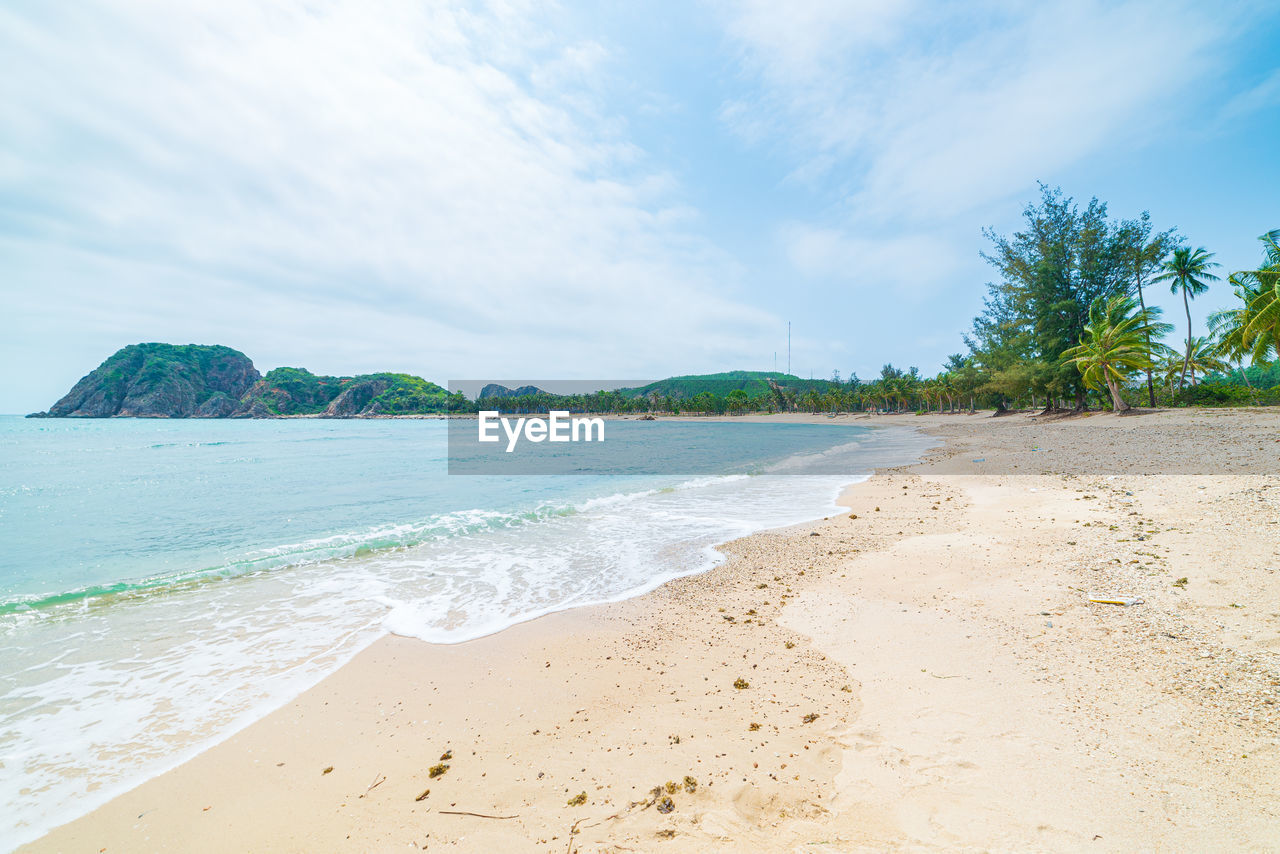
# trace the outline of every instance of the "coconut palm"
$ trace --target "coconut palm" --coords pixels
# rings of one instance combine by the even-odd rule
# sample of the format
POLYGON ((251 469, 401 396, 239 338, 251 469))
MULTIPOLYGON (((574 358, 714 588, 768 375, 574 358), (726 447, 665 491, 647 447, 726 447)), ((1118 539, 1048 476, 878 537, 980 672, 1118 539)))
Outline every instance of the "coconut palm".
POLYGON ((1254 314, 1252 308, 1265 293, 1240 273, 1234 273, 1229 279, 1240 302, 1237 306, 1212 313, 1208 319, 1209 328, 1217 343, 1217 352, 1237 366, 1246 385, 1252 387, 1245 366, 1246 357, 1253 365, 1266 362, 1271 351, 1276 349, 1280 342, 1279 329, 1271 328, 1255 333, 1251 338, 1247 333, 1254 314))
POLYGON ((874 411, 878 410, 879 402, 878 389, 872 384, 868 384, 862 388, 859 394, 861 405, 863 411, 874 411))
POLYGON ((941 405, 942 395, 940 385, 936 379, 927 379, 919 386, 918 393, 923 400, 925 411, 931 411, 933 403, 936 401, 938 405, 938 411, 941 412, 941 405))
POLYGON ((1247 348, 1254 364, 1266 361, 1269 353, 1274 350, 1280 357, 1280 228, 1259 237, 1264 245, 1264 260, 1258 269, 1233 273, 1229 279, 1246 303, 1244 321, 1240 343, 1247 348))
MULTIPOLYGON (((1144 277, 1157 272, 1166 256, 1180 242, 1173 228, 1153 235, 1149 214, 1144 211, 1138 218, 1121 223, 1118 235, 1127 257, 1135 286, 1140 308, 1145 310, 1144 277)), ((1156 404, 1152 373, 1148 371, 1146 375, 1149 401, 1153 408, 1156 404)))
POLYGON ((896 396, 896 392, 891 379, 886 378, 882 378, 874 381, 873 386, 879 408, 887 413, 893 410, 893 403, 896 396))
POLYGON ((1160 358, 1154 360, 1154 373, 1161 377, 1164 390, 1171 397, 1173 396, 1177 379, 1181 374, 1183 363, 1183 357, 1170 350, 1160 358))
POLYGON ((1185 382, 1193 339, 1191 317, 1189 307, 1190 299, 1207 292, 1210 283, 1219 279, 1208 270, 1221 265, 1211 260, 1214 256, 1202 247, 1193 250, 1187 246, 1175 248, 1170 259, 1163 264, 1161 273, 1154 277, 1153 282, 1169 282, 1171 293, 1179 293, 1183 295, 1187 321, 1187 346, 1183 369, 1179 381, 1179 392, 1185 382))
POLYGON ((1267 362, 1273 352, 1280 357, 1280 228, 1263 235, 1258 239, 1264 243, 1264 259, 1257 269, 1234 272, 1228 279, 1241 303, 1235 307, 1215 312, 1209 317, 1210 330, 1217 340, 1219 353, 1238 365, 1246 386, 1252 387, 1245 366, 1245 358, 1255 365, 1267 362))
POLYGON ((746 409, 749 401, 749 397, 746 391, 742 389, 733 389, 726 397, 726 404, 731 413, 740 413, 746 409))
POLYGON ((1243 304, 1239 306, 1214 312, 1208 316, 1208 325, 1211 335, 1215 339, 1217 352, 1239 369, 1246 385, 1252 387, 1244 368, 1244 359, 1251 349, 1244 344, 1244 330, 1247 324, 1248 291, 1235 281, 1233 275, 1232 282, 1236 294, 1243 304))
POLYGON ((1198 337, 1193 339, 1186 365, 1189 370, 1192 386, 1197 385, 1197 374, 1203 377, 1211 373, 1220 372, 1226 372, 1230 367, 1227 361, 1221 357, 1218 342, 1206 337, 1198 337))
POLYGON ((906 410, 910 401, 917 396, 918 384, 918 379, 906 374, 891 381, 897 402, 897 408, 899 412, 906 410))
POLYGON ((822 396, 823 408, 838 415, 844 409, 845 399, 845 395, 842 389, 838 387, 834 387, 827 390, 822 396))
POLYGON ((1242 336, 1249 349, 1252 364, 1264 363, 1269 360, 1269 354, 1273 353, 1280 358, 1280 287, 1260 290, 1249 303, 1247 309, 1248 321, 1242 336))
POLYGON ((1089 321, 1084 328, 1080 344, 1063 352, 1063 361, 1073 363, 1081 373, 1083 381, 1088 388, 1100 390, 1105 386, 1111 397, 1115 411, 1122 412, 1131 408, 1121 395, 1121 387, 1130 373, 1153 367, 1153 359, 1168 349, 1158 342, 1148 346, 1148 340, 1156 341, 1173 328, 1159 320, 1160 312, 1156 307, 1141 309, 1133 296, 1119 295, 1106 299, 1099 297, 1090 306, 1089 321))
POLYGON ((906 410, 910 402, 918 396, 919 379, 907 373, 890 380, 890 383, 894 391, 894 396, 897 403, 897 408, 899 412, 906 410))
POLYGON ((942 411, 942 400, 945 399, 949 411, 954 411, 955 405, 955 397, 958 393, 954 376, 951 372, 943 371, 938 374, 935 379, 936 386, 939 397, 939 411, 942 411))
POLYGON ((800 397, 799 404, 813 414, 817 413, 821 405, 821 395, 813 388, 808 388, 800 397))

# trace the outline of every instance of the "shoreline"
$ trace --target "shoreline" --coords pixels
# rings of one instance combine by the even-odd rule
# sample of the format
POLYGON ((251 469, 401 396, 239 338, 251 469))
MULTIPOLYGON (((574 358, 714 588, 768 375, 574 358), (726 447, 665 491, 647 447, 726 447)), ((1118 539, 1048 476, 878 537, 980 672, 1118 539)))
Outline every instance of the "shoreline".
MULTIPOLYGON (((79 804, 88 813, 136 787, 165 774, 218 745, 290 702, 349 662, 368 646, 392 635, 449 646, 493 636, 519 625, 561 612, 614 604, 645 595, 655 588, 674 580, 708 572, 728 558, 715 544, 702 548, 694 561, 681 566, 672 565, 667 573, 653 576, 642 584, 602 598, 554 605, 539 612, 521 615, 516 621, 481 627, 478 634, 444 640, 432 637, 416 635, 413 629, 396 632, 381 627, 377 638, 362 641, 359 646, 334 659, 336 667, 297 686, 291 685, 288 693, 255 705, 252 709, 239 713, 225 725, 201 728, 199 740, 191 743, 124 782, 107 782, 95 774, 82 775, 81 779, 90 782, 91 791, 67 799, 66 807, 74 809, 79 804)), ((830 487, 817 490, 806 486, 802 491, 818 499, 802 501, 804 517, 799 522, 794 508, 780 504, 772 515, 786 526, 803 523, 838 511, 837 499, 847 484, 834 485, 836 478, 830 487)), ((19 838, 24 844, 35 841, 55 827, 32 822, 19 838)), ((718 526, 719 532, 729 539, 738 535, 728 532, 735 526, 718 526)), ((864 479, 870 475, 850 475, 849 480, 864 479)), ((748 528, 757 529, 758 521, 746 524, 748 528)))
MULTIPOLYGON (((578 607, 533 619, 476 640, 442 647, 391 636, 380 639, 306 693, 178 767, 149 781, 20 850, 136 850, 167 843, 195 850, 211 837, 235 847, 350 850, 459 842, 463 849, 536 842, 540 851, 616 843, 656 846, 671 836, 699 850, 782 849, 822 835, 854 845, 979 845, 983 839, 1057 849, 1085 843, 1059 819, 1043 832, 977 802, 969 819, 950 814, 975 797, 948 787, 981 774, 969 757, 923 780, 909 758, 885 778, 894 751, 921 739, 935 756, 947 752, 928 740, 940 730, 986 751, 1010 741, 1008 732, 985 732, 981 722, 935 726, 959 702, 998 698, 1015 706, 1023 694, 1004 695, 965 672, 997 655, 1015 672, 1035 657, 1054 627, 991 632, 985 644, 945 633, 950 618, 931 603, 943 597, 954 609, 976 581, 952 571, 912 578, 908 566, 949 566, 955 548, 999 550, 1003 519, 1019 517, 1031 545, 1062 534, 1056 514, 1086 498, 1054 479, 1089 480, 1091 512, 1113 512, 1134 494, 1176 499, 1179 491, 1154 485, 1099 499, 1111 474, 985 474, 963 460, 969 448, 1011 438, 1019 422, 964 416, 861 416, 937 429, 948 443, 917 465, 884 472, 841 492, 853 514, 757 533, 720 547, 728 558, 717 566, 618 603, 578 607), (881 800, 905 779, 915 780, 903 793, 941 787, 921 818, 881 800), (863 650, 903 633, 902 621, 912 624, 901 645, 922 648, 926 666, 863 650), (660 815, 648 791, 670 779, 677 783, 672 813, 660 815), (431 781, 427 771, 449 749, 457 757, 443 776, 431 781), (521 815, 511 820, 440 814, 455 811, 521 815), (581 808, 566 804, 580 789, 588 795, 581 808), (683 791, 683 774, 699 782, 693 793, 683 791), (941 702, 922 716, 920 698, 941 702), (886 739, 896 721, 911 727, 886 739)), ((1029 628, 1064 616, 1072 642, 1101 643, 1140 610, 1087 606, 1058 579, 1029 628)), ((1100 797, 1076 778, 1040 767, 1037 771, 1094 808, 1106 848, 1151 838, 1118 828, 1112 778, 1100 797)), ((1235 808, 1236 838, 1216 822, 1208 835, 1160 837, 1174 841, 1245 841, 1280 831, 1273 809, 1243 815, 1235 808)), ((1263 684, 1276 663, 1263 652, 1234 671, 1263 684)), ((999 749, 1002 779, 1028 774, 1027 755, 999 749)), ((1031 589, 1014 574, 983 598, 1025 599, 1031 589)), ((1069 751, 1071 740, 1048 719, 1034 744, 1069 751)), ((1262 748, 1249 771, 1280 770, 1275 750, 1262 748)), ((1039 784, 1022 795, 1043 813, 1055 813, 1039 784)), ((1031 458, 1038 436, 1008 447, 1010 459, 1031 458)), ((1274 431, 1276 417, 1246 413, 1228 416, 1274 431)), ((985 625, 989 611, 966 602, 966 621, 985 625)), ((1264 703, 1260 733, 1278 734, 1264 703)), ((1092 426, 1118 434, 1114 416, 1092 426)), ((1059 666, 1070 672, 1083 666, 1074 654, 1059 666)), ((1037 559, 1040 574, 1067 571, 1037 559)), ((1258 795, 1276 791, 1249 774, 1258 795)), ((1075 427, 1043 425, 1063 437, 1075 427)), ((1151 739, 1125 730, 1138 747, 1151 739)), ((1077 540, 1102 535, 1070 529, 1077 540)), ((1277 596, 1275 576, 1262 596, 1277 596)))
MULTIPOLYGON (((341 696, 350 690, 348 679, 363 687, 363 675, 357 671, 383 668, 410 658, 416 666, 451 666, 453 657, 468 660, 478 654, 486 660, 504 660, 519 653, 527 644, 562 635, 574 635, 586 631, 599 631, 602 624, 629 618, 628 609, 670 586, 712 575, 733 560, 732 545, 765 534, 794 533, 798 536, 807 534, 811 527, 833 517, 827 517, 770 528, 713 547, 720 557, 714 565, 661 579, 639 591, 629 591, 611 600, 573 604, 530 616, 496 630, 457 642, 431 642, 389 631, 352 654, 339 667, 296 696, 232 730, 213 743, 194 749, 177 763, 135 785, 116 792, 106 803, 19 846, 15 851, 39 851, 61 831, 92 819, 97 813, 110 809, 139 791, 182 772, 189 766, 203 764, 207 757, 243 740, 256 745, 257 738, 243 738, 247 732, 262 726, 292 726, 289 707, 314 706, 313 694, 341 696)), ((848 492, 877 475, 869 475, 838 489, 833 499, 841 510, 848 492)), ((197 771, 196 779, 205 777, 204 771, 197 771)), ((326 707, 331 701, 326 699, 319 702, 326 707)), ((250 753, 261 749, 252 745, 250 753)), ((224 850, 215 846, 206 850, 224 850)))

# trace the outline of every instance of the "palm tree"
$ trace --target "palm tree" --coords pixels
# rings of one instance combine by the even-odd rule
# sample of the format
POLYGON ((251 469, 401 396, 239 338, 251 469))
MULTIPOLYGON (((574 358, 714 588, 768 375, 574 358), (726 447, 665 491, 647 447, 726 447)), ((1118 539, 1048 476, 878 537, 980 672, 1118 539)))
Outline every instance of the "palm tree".
POLYGON ((843 408, 844 400, 844 395, 842 390, 839 386, 828 389, 822 396, 823 408, 838 415, 843 408))
POLYGON ((1258 269, 1232 273, 1228 280, 1240 302, 1239 306, 1215 312, 1209 316, 1210 330, 1216 339, 1218 352, 1237 365, 1246 386, 1252 388, 1245 365, 1246 356, 1253 365, 1267 362, 1273 351, 1280 357, 1280 228, 1259 237, 1264 244, 1264 260, 1258 269))
POLYGON ((954 383, 955 392, 958 396, 962 394, 968 394, 970 411, 975 410, 975 392, 982 379, 981 373, 975 362, 973 356, 966 357, 959 354, 953 354, 948 359, 948 367, 954 383))
POLYGON ((1197 383, 1196 376, 1198 372, 1202 377, 1215 372, 1224 372, 1229 370, 1229 364, 1221 358, 1218 343, 1209 338, 1203 337, 1198 337, 1193 339, 1189 355, 1187 359, 1187 364, 1191 377, 1191 385, 1195 387, 1197 383))
POLYGON ((1277 344, 1274 334, 1260 335, 1251 340, 1245 335, 1252 316, 1250 308, 1261 294, 1261 290, 1253 287, 1248 280, 1239 278, 1240 273, 1234 273, 1229 279, 1240 302, 1239 306, 1214 312, 1208 318, 1209 329, 1216 342, 1217 352, 1237 366, 1246 386, 1252 388, 1244 363, 1247 356, 1253 364, 1266 361, 1267 354, 1277 344))
POLYGON ((888 384, 891 389, 893 398, 896 403, 896 410, 900 412, 904 411, 908 402, 914 391, 914 387, 915 383, 906 375, 902 375, 888 381, 888 384))
POLYGON ((942 399, 945 399, 949 411, 954 411, 954 400, 957 390, 955 383, 955 379, 952 373, 944 371, 938 374, 935 379, 936 386, 939 397, 939 411, 942 412, 942 399))
POLYGON ((941 404, 942 396, 939 384, 936 379, 930 379, 923 382, 919 388, 919 394, 925 404, 924 409, 927 411, 932 411, 932 405, 936 399, 938 406, 938 411, 941 412, 941 404))
POLYGON ((1162 377, 1162 381, 1165 392, 1172 398, 1174 391, 1177 377, 1181 374, 1183 363, 1183 358, 1172 351, 1168 351, 1159 359, 1155 361, 1155 371, 1162 377))
POLYGON ((1246 309, 1248 319, 1242 337, 1249 351, 1252 364, 1268 362, 1269 354, 1273 352, 1280 358, 1280 287, 1272 289, 1265 289, 1258 291, 1246 309))
POLYGON ((862 387, 859 395, 861 407, 863 411, 875 411, 878 407, 878 393, 876 389, 871 383, 862 387))
MULTIPOLYGON (((1158 270, 1167 255, 1180 241, 1174 228, 1153 235, 1149 213, 1145 211, 1138 218, 1121 223, 1119 235, 1121 244, 1126 248, 1141 310, 1146 310, 1143 277, 1158 270)), ((1153 409, 1156 404, 1153 378, 1150 370, 1146 374, 1149 402, 1153 409)))
POLYGON ((1254 363, 1266 361, 1269 350, 1274 350, 1280 357, 1280 228, 1259 237, 1264 244, 1264 260, 1257 270, 1235 272, 1230 278, 1231 282, 1244 290, 1247 300, 1246 321, 1242 336, 1242 343, 1249 348, 1254 363))
POLYGON ((1187 347, 1182 374, 1179 380, 1178 390, 1181 391, 1185 380, 1192 347, 1192 326, 1189 304, 1190 299, 1207 291, 1210 282, 1217 281, 1218 277, 1208 272, 1210 268, 1220 266, 1217 262, 1213 262, 1214 253, 1210 253, 1202 247, 1193 250, 1188 247, 1179 247, 1173 250, 1171 258, 1162 265, 1162 272, 1153 278, 1153 282, 1170 282, 1171 293, 1182 292, 1187 320, 1187 347))
POLYGON ((883 378, 875 381, 872 385, 878 407, 887 413, 892 410, 892 401, 895 394, 889 379, 883 378))
POLYGON ((1131 409, 1121 396, 1121 386, 1130 372, 1153 367, 1153 357, 1167 348, 1158 343, 1148 346, 1148 339, 1158 339, 1172 329, 1170 325, 1159 321, 1160 311, 1155 307, 1141 309, 1133 296, 1117 295, 1109 299, 1097 298, 1089 308, 1089 321, 1084 328, 1080 344, 1063 352, 1063 361, 1073 363, 1081 373, 1085 386, 1099 391, 1104 385, 1110 393, 1115 411, 1122 412, 1131 409))

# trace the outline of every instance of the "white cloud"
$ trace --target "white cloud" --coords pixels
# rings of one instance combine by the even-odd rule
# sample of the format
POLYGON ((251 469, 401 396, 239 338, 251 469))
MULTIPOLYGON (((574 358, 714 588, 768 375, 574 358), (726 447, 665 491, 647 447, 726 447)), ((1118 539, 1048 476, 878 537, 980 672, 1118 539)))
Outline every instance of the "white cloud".
MULTIPOLYGON (((787 170, 786 192, 809 192, 817 203, 776 226, 776 238, 799 283, 824 293, 856 327, 850 353, 864 368, 885 359, 933 366, 957 346, 991 273, 978 256, 982 226, 1010 223, 1021 205, 1035 196, 1037 179, 1054 184, 1096 158, 1128 157, 1148 144, 1201 129, 1213 96, 1233 69, 1232 39, 1243 31, 1250 0, 1207 7, 1189 0, 1048 0, 1036 3, 990 0, 959 4, 923 4, 909 0, 804 0, 791 4, 710 2, 720 15, 741 69, 737 89, 724 98, 719 116, 727 128, 787 170)), ((1274 95, 1272 80, 1266 80, 1236 105, 1242 111, 1257 109, 1274 95)), ((1110 194, 1109 187, 1069 187, 1075 195, 1110 194)))
POLYGON ((895 285, 897 296, 913 301, 922 300, 937 289, 962 263, 951 244, 939 241, 937 237, 920 233, 910 233, 878 237, 865 237, 841 228, 824 228, 801 223, 792 223, 782 228, 781 233, 788 259, 799 272, 809 277, 842 279, 857 291, 878 290, 895 285))
POLYGON ((813 0, 796 5, 752 4, 732 17, 727 28, 739 41, 746 67, 762 88, 726 105, 725 119, 753 140, 770 134, 788 144, 800 174, 845 186, 852 213, 868 217, 941 218, 977 208, 1003 198, 1103 147, 1162 130, 1165 111, 1212 67, 1210 52, 1226 34, 1225 15, 1209 15, 1185 4, 1133 0, 1119 4, 1069 0, 1023 5, 994 1, 932 8, 927 14, 903 3, 813 0))
POLYGON ((780 4, 766 0, 748 0, 738 3, 721 5, 721 11, 728 16, 727 30, 759 64, 759 70, 774 84, 807 84, 819 79, 826 85, 833 64, 841 63, 848 52, 873 50, 894 40, 916 15, 919 4, 913 0, 840 0, 836 2, 812 1, 780 4))
POLYGON ((1190 93, 1219 68, 1221 47, 1232 25, 1229 12, 1181 2, 1064 0, 1027 4, 999 1, 921 6, 889 0, 812 0, 794 4, 751 3, 722 9, 749 85, 723 106, 722 119, 747 140, 770 147, 791 163, 791 178, 829 196, 834 204, 815 222, 786 226, 781 235, 799 272, 830 277, 854 255, 885 269, 889 283, 909 290, 975 282, 949 282, 962 256, 972 258, 983 219, 997 205, 1026 200, 1039 180, 1053 181, 1060 172, 1105 149, 1132 148, 1180 123, 1190 93))
MULTIPOLYGON (((689 227, 695 220, 674 182, 629 142, 599 86, 609 51, 595 42, 560 44, 539 5, 510 3, 470 9, 459 3, 356 2, 260 4, 244 0, 173 3, 134 1, 0 10, 0 214, 10 256, 32 274, 5 282, 6 302, 30 307, 55 295, 66 300, 62 328, 95 327, 90 316, 109 301, 120 344, 192 330, 207 340, 237 338, 257 357, 281 334, 299 346, 289 362, 316 365, 340 335, 363 340, 368 360, 333 368, 411 367, 440 380, 457 371, 509 370, 524 345, 537 372, 624 373, 664 368, 713 351, 729 361, 759 350, 759 337, 777 321, 734 300, 735 263, 689 227)), ((17 316, 29 336, 52 335, 47 313, 17 316)))
POLYGON ((1221 109, 1220 116, 1222 120, 1239 119, 1280 104, 1280 69, 1276 69, 1256 85, 1251 88, 1232 97, 1221 109))

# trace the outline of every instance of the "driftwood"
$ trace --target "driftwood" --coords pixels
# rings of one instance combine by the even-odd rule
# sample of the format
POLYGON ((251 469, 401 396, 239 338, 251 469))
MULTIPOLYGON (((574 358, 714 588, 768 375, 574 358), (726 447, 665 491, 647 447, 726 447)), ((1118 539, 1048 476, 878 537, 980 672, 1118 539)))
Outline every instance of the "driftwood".
POLYGON ((567 850, 567 854, 573 854, 574 845, 575 841, 575 837, 578 832, 578 827, 584 819, 579 819, 574 822, 569 831, 569 841, 567 850))
MULTIPOLYGON (((641 802, 633 802, 627 809, 621 810, 612 815, 603 818, 582 828, 587 829, 598 826, 606 822, 620 819, 628 812, 636 806, 643 805, 646 809, 653 805, 654 801, 643 801, 641 802)), ((569 844, 567 854, 573 854, 574 850, 575 838, 579 831, 579 827, 586 818, 579 818, 571 827, 569 833, 569 844)), ((624 850, 633 850, 631 849, 621 849, 624 850)))
POLYGON ((442 810, 437 810, 437 814, 452 815, 461 815, 470 816, 488 819, 503 820, 508 820, 518 818, 519 814, 506 816, 484 814, 468 811, 442 810))

